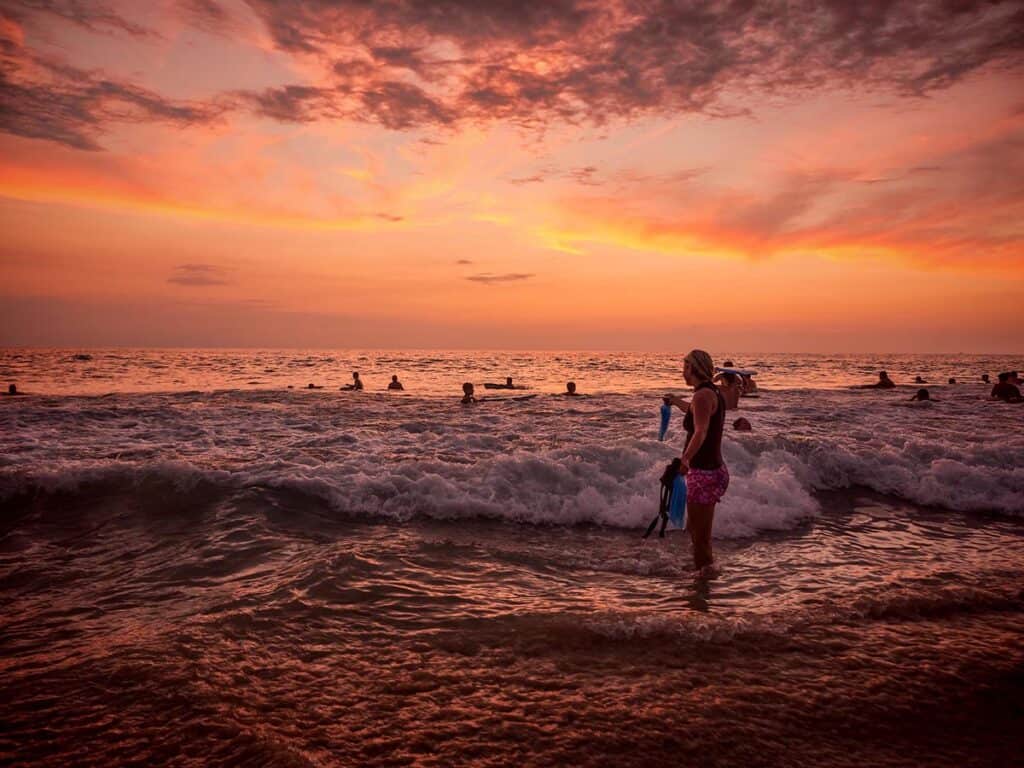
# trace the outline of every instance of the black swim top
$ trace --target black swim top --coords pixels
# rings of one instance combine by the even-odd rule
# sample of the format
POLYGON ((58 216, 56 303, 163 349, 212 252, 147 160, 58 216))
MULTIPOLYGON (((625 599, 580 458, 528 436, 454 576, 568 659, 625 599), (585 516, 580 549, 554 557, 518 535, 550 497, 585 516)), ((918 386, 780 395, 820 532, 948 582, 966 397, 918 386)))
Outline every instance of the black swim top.
MULTIPOLYGON (((723 434, 726 411, 724 399, 716 386, 710 382, 704 382, 697 387, 696 391, 705 388, 713 389, 717 398, 718 406, 715 412, 711 415, 706 436, 699 449, 690 462, 692 468, 704 470, 714 470, 722 466, 721 443, 723 434)), ((683 425, 687 434, 686 445, 688 446, 695 431, 695 426, 691 407, 685 414, 683 425)))

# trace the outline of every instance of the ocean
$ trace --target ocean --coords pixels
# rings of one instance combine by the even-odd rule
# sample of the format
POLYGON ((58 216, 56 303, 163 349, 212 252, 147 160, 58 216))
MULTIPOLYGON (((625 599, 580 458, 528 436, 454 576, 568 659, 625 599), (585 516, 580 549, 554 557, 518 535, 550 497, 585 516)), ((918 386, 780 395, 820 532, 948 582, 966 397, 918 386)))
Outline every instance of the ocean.
POLYGON ((991 402, 980 374, 1024 367, 1019 356, 714 354, 758 371, 759 395, 739 402, 752 432, 727 431, 722 447, 732 481, 714 521, 717 578, 694 580, 686 532, 640 539, 657 510, 660 471, 683 447, 679 414, 660 443, 658 411, 663 393, 685 394, 680 354, 564 352, 0 349, 0 382, 26 394, 0 402, 0 763, 63 766, 161 765, 344 766, 665 765, 995 766, 1024 765, 1024 406, 991 402), (882 368, 901 386, 887 391, 851 388, 875 380, 882 368), (470 407, 458 404, 464 380, 489 399, 470 407), (935 402, 911 403, 920 374, 935 402), (507 376, 527 390, 484 390, 507 376), (340 391, 358 369, 366 390, 340 391), (559 396, 571 379, 584 397, 559 396), (393 373, 405 391, 385 391, 393 373))

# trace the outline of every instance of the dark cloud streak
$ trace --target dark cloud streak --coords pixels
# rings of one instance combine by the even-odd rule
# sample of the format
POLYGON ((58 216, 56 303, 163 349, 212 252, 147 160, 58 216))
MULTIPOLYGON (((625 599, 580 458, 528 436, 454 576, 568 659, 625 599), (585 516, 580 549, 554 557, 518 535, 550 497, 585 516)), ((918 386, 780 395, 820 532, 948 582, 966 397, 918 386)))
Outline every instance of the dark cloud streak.
POLYGON ((483 273, 474 275, 466 276, 466 280, 482 284, 489 285, 500 283, 521 281, 533 278, 535 275, 531 273, 508 273, 502 274, 483 273))
POLYGON ((20 37, 21 28, 15 18, 0 14, 0 131, 29 138, 44 139, 82 150, 101 150, 98 138, 111 123, 166 123, 178 126, 207 123, 217 118, 225 109, 223 104, 182 102, 163 98, 159 94, 124 81, 108 78, 100 74, 37 55, 23 46, 20 37))
POLYGON ((168 278, 167 283, 190 287, 199 287, 222 286, 232 284, 226 277, 226 270, 215 265, 203 264, 183 264, 175 267, 172 276, 168 278))
MULTIPOLYGON (((540 129, 553 122, 601 124, 650 114, 673 115, 692 113, 720 116, 746 114, 752 101, 832 88, 858 88, 916 98, 947 87, 988 66, 1020 69, 1024 59, 1024 9, 1018 0, 963 0, 939 3, 922 0, 825 1, 673 0, 375 0, 247 0, 278 48, 324 68, 324 81, 224 94, 203 104, 181 104, 117 78, 70 67, 43 80, 10 63, 10 40, 0 40, 3 65, 0 87, 0 130, 94 150, 104 130, 117 122, 148 121, 185 125, 207 121, 229 110, 250 112, 281 122, 345 119, 379 124, 389 129, 450 128, 465 123, 505 122, 540 129)), ((139 36, 147 32, 107 6, 64 0, 19 0, 3 13, 13 19, 52 17, 90 29, 139 36)), ((212 0, 177 0, 182 18, 205 29, 229 29, 232 21, 228 6, 212 0)))
POLYGON ((1024 50, 1024 9, 1013 1, 933 3, 911 0, 853 3, 844 0, 758 3, 714 0, 595 3, 569 0, 526 0, 522 2, 478 2, 474 0, 383 0, 370 4, 357 0, 251 0, 281 48, 329 57, 338 49, 347 53, 332 65, 340 80, 335 112, 397 129, 472 121, 508 120, 523 125, 543 125, 553 120, 601 122, 653 112, 728 115, 745 113, 746 108, 731 105, 727 96, 784 93, 827 87, 865 87, 918 96, 948 86, 989 64, 1020 66, 1024 50), (441 60, 429 53, 443 47, 460 51, 458 58, 441 60), (416 80, 397 79, 402 71, 416 80))

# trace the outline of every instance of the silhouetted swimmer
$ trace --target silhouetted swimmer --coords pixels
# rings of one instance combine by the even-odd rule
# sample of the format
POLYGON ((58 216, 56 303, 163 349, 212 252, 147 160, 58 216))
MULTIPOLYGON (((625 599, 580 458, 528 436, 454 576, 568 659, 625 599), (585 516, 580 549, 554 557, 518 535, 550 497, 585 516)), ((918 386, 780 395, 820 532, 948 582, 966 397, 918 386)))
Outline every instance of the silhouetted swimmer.
POLYGON ((927 383, 920 375, 916 375, 914 383, 920 384, 927 383))
POLYGON ((733 422, 733 426, 734 430, 747 432, 752 430, 752 426, 746 418, 740 417, 733 422))
POLYGON ((397 375, 393 375, 390 383, 387 388, 388 390, 403 391, 404 389, 403 385, 399 381, 397 375))
POLYGON ((953 385, 957 383, 956 379, 952 377, 951 376, 948 380, 948 384, 953 385))
POLYGON ((1016 372, 1003 372, 998 375, 998 383, 992 388, 990 396, 994 399, 1001 400, 1005 402, 1020 402, 1022 398, 1019 388, 1012 381, 1017 379, 1016 372))
POLYGON ((323 386, 312 384, 314 383, 310 383, 307 385, 307 389, 312 389, 310 390, 317 389, 321 389, 324 387, 323 386))
POLYGON ((18 391, 16 385, 12 383, 9 385, 8 390, 4 394, 7 396, 17 396, 23 394, 18 391))
POLYGON ((927 401, 934 402, 934 400, 930 395, 928 388, 921 388, 910 398, 912 402, 913 401, 927 401))
POLYGON ((981 381, 987 384, 990 383, 990 379, 989 374, 986 373, 981 375, 981 381))
POLYGON ((894 382, 889 377, 886 371, 879 371, 879 381, 873 384, 864 385, 860 385, 860 388, 867 388, 888 389, 896 386, 894 382))
POLYGON ((473 404, 479 402, 474 395, 474 385, 469 382, 465 382, 462 386, 462 388, 464 395, 460 402, 464 405, 469 404, 473 404))
POLYGON ((566 396, 580 396, 577 390, 576 382, 570 381, 566 383, 566 391, 562 394, 566 396))
POLYGON ((340 388, 343 390, 354 391, 363 390, 363 383, 361 380, 358 372, 352 372, 353 382, 344 386, 340 388))

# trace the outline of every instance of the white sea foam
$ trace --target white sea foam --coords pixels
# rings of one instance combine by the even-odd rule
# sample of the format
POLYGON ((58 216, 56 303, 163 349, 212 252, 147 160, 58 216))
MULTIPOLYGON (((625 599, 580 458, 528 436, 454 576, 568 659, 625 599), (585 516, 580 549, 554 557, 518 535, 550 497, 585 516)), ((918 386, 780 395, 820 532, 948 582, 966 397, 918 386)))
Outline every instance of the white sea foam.
MULTIPOLYGON (((489 402, 468 409, 446 400, 347 395, 335 392, 235 392, 82 398, 27 398, 6 400, 0 413, 0 488, 6 497, 28 488, 69 491, 86 484, 165 482, 185 492, 203 482, 231 490, 257 486, 297 491, 336 513, 404 520, 420 515, 443 519, 480 517, 538 524, 590 523, 627 528, 645 526, 657 509, 660 470, 681 449, 678 418, 665 444, 655 441, 657 400, 642 396, 606 396, 572 401, 547 396, 523 403, 489 402)), ((884 403, 902 401, 903 393, 794 391, 766 393, 756 402, 745 401, 743 413, 755 424, 753 433, 727 433, 723 448, 732 483, 716 515, 716 535, 731 538, 790 528, 821 511, 813 492, 861 486, 908 501, 963 511, 1024 513, 1024 432, 1019 428, 1024 409, 979 401, 976 393, 942 400, 929 409, 887 408, 884 403)))

